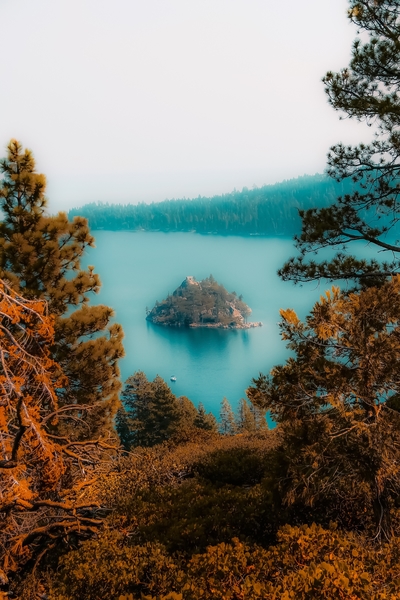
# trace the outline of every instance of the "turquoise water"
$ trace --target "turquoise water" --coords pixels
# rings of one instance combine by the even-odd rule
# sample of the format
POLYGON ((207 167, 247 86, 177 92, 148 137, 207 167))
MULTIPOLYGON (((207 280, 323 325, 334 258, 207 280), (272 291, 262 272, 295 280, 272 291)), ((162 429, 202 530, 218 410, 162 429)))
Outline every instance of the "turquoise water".
POLYGON ((120 365, 123 381, 137 370, 143 370, 150 379, 158 374, 169 383, 175 394, 188 396, 197 405, 201 400, 207 409, 218 415, 222 398, 226 396, 234 408, 258 372, 267 372, 276 364, 283 363, 288 353, 284 343, 280 339, 278 325, 280 308, 293 307, 303 318, 327 286, 320 287, 314 283, 299 287, 281 281, 276 274, 277 270, 294 251, 292 240, 283 238, 229 237, 183 233, 116 232, 95 231, 96 248, 90 249, 84 263, 93 264, 102 281, 102 290, 93 303, 104 303, 114 308, 116 321, 122 324, 125 334, 124 343, 126 354, 120 365), (175 329, 152 325, 145 320, 146 310, 172 292, 189 274, 200 280, 211 274, 230 291, 236 291, 253 310, 250 320, 263 321, 264 327, 247 330, 175 329), (169 382, 172 375, 176 376, 177 382, 169 382))

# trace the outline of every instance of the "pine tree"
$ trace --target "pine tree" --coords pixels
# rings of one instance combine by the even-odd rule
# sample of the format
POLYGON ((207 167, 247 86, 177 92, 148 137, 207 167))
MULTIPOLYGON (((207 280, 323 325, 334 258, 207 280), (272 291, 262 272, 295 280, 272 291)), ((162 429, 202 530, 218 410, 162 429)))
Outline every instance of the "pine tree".
POLYGON ((207 413, 205 409, 203 404, 200 402, 197 410, 197 414, 194 421, 194 426, 201 429, 208 431, 217 432, 218 430, 218 426, 217 421, 214 415, 210 412, 207 413))
POLYGON ((300 258, 290 259, 279 272, 283 279, 299 282, 323 278, 330 280, 343 279, 356 280, 360 286, 381 284, 388 277, 400 271, 399 245, 396 231, 399 219, 400 167, 400 6, 398 0, 350 0, 349 18, 363 34, 362 38, 354 41, 350 66, 337 73, 328 72, 323 80, 330 104, 345 117, 358 120, 374 126, 376 134, 371 143, 348 146, 340 143, 331 148, 328 157, 328 174, 339 182, 348 179, 354 181, 354 191, 337 199, 335 204, 327 208, 313 209, 300 212, 303 222, 301 235, 295 238, 297 247, 301 252, 300 258), (313 260, 306 262, 303 256, 325 247, 346 248, 349 243, 362 240, 390 258, 386 262, 356 258, 341 251, 332 259, 319 261, 313 260))
POLYGON ((282 485, 288 486, 286 500, 292 502, 301 498, 312 504, 318 499, 341 498, 345 493, 364 494, 365 504, 371 507, 371 518, 375 519, 378 536, 391 536, 390 516, 392 503, 397 501, 400 491, 400 414, 394 405, 400 393, 399 367, 400 361, 400 274, 378 288, 368 288, 360 292, 344 295, 336 287, 317 303, 304 324, 292 309, 281 311, 282 318, 281 327, 283 337, 294 354, 284 365, 275 367, 269 376, 261 375, 246 393, 253 403, 271 412, 271 417, 280 424, 283 441, 281 455, 285 457, 287 472, 282 474, 282 485))
POLYGON ((181 396, 176 398, 177 403, 179 412, 179 431, 184 432, 190 433, 194 426, 194 422, 197 416, 197 412, 196 408, 189 398, 185 396, 181 396))
POLYGON ((80 270, 80 260, 86 248, 93 245, 94 240, 89 232, 86 219, 75 217, 71 223, 63 212, 54 217, 47 214, 45 193, 46 181, 44 176, 36 172, 34 159, 30 150, 23 150, 18 141, 12 140, 8 146, 8 156, 0 162, 0 168, 4 176, 0 186, 0 205, 4 215, 0 228, 0 277, 10 281, 15 289, 21 291, 27 299, 42 298, 48 302, 49 310, 55 317, 55 339, 51 349, 53 359, 57 361, 68 378, 68 384, 58 392, 60 406, 81 405, 79 418, 66 411, 55 430, 61 436, 67 431, 77 438, 101 436, 112 430, 114 414, 119 403, 118 392, 120 388, 118 359, 123 356, 122 329, 118 324, 109 325, 114 311, 104 305, 89 307, 89 292, 99 292, 100 282, 92 267, 85 270, 80 270))
POLYGON ((239 402, 235 420, 237 431, 241 433, 253 433, 267 427, 267 423, 265 417, 265 410, 256 405, 249 403, 246 399, 242 398, 239 402))
POLYGON ((259 431, 268 428, 268 425, 266 419, 266 411, 256 405, 253 405, 250 401, 250 410, 253 416, 256 431, 259 431))
POLYGON ((238 432, 243 433, 252 433, 257 430, 257 426, 254 413, 249 405, 245 399, 241 398, 239 402, 236 418, 236 427, 238 432))
POLYGON ((220 433, 224 435, 234 435, 236 432, 236 426, 234 413, 226 397, 224 397, 221 403, 220 417, 219 428, 220 433))
POLYGON ((158 376, 150 382, 142 371, 138 371, 126 381, 125 387, 122 393, 122 399, 126 414, 121 414, 117 424, 117 431, 128 443, 132 446, 139 446, 150 447, 170 439, 179 429, 182 419, 187 420, 187 410, 183 410, 183 405, 188 403, 179 401, 162 378, 158 376), (126 426, 129 430, 129 437, 126 432, 126 426))
POLYGON ((132 423, 129 414, 123 405, 117 411, 115 419, 115 427, 121 444, 125 451, 129 451, 135 444, 135 432, 132 427, 132 423))

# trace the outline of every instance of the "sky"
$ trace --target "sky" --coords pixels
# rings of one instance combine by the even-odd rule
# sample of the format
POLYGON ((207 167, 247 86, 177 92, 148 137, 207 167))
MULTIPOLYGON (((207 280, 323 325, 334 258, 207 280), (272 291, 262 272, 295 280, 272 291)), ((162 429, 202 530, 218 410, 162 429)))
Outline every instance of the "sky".
POLYGON ((363 124, 347 120, 339 121, 339 115, 328 105, 321 78, 329 70, 339 70, 348 64, 356 31, 347 18, 347 0, 337 0, 181 0, 0 0, 1 39, 0 156, 4 156, 7 143, 13 137, 34 152, 38 171, 47 174, 49 207, 52 212, 99 201, 115 203, 160 201, 164 199, 218 194, 325 171, 327 149, 336 142, 357 143, 371 139, 371 131, 363 124))

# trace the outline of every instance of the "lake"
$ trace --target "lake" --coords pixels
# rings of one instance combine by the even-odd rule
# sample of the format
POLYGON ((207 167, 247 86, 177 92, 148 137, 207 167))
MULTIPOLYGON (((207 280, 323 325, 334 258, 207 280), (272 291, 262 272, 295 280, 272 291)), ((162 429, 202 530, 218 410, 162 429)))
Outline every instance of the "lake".
POLYGON ((314 303, 328 286, 313 283, 299 287, 281 281, 276 274, 277 270, 294 252, 292 239, 203 235, 183 233, 94 231, 97 247, 88 250, 83 265, 93 264, 102 281, 101 293, 94 298, 94 303, 107 304, 115 310, 115 320, 122 324, 125 334, 124 344, 126 356, 120 363, 123 382, 136 371, 142 369, 151 380, 158 374, 168 382, 176 396, 185 395, 197 405, 201 401, 207 409, 218 415, 222 398, 226 396, 234 409, 251 381, 260 372, 268 373, 274 365, 283 363, 289 352, 280 338, 278 326, 280 308, 294 308, 302 318, 308 313, 314 303), (146 307, 151 308, 179 286, 188 274, 199 280, 211 275, 230 292, 237 291, 253 311, 249 320, 263 322, 263 327, 247 330, 177 329, 153 325, 146 321, 146 307), (177 382, 169 382, 172 375, 177 378, 177 382))

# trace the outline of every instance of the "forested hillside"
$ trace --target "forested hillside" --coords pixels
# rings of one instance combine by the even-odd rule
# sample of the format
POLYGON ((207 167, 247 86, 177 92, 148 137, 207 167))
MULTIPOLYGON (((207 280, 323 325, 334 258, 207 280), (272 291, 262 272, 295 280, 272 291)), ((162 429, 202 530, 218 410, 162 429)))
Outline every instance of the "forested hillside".
POLYGON ((251 189, 244 188, 241 192, 237 191, 211 198, 201 197, 191 200, 186 199, 166 200, 162 202, 150 204, 112 204, 112 198, 108 204, 94 203, 69 210, 69 219, 79 215, 87 218, 91 229, 165 231, 195 231, 199 233, 211 233, 245 235, 292 235, 300 230, 300 219, 298 211, 314 207, 325 207, 333 203, 337 196, 350 193, 354 186, 350 180, 340 183, 322 175, 302 177, 277 184, 251 189))

